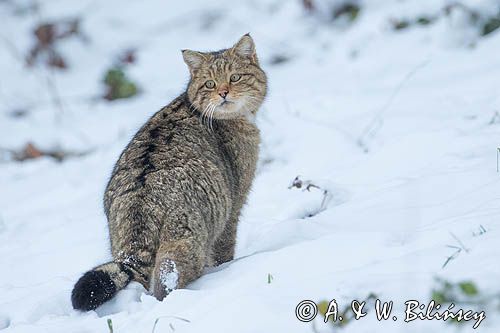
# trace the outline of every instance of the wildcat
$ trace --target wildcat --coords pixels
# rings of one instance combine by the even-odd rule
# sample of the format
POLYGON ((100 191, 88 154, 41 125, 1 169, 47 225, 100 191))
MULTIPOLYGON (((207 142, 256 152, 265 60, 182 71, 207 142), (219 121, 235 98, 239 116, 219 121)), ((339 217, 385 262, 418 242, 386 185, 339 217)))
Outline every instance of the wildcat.
POLYGON ((110 299, 131 281, 138 281, 160 301, 174 289, 182 287, 201 276, 204 267, 221 264, 233 259, 238 218, 254 177, 258 157, 259 131, 253 120, 266 95, 267 79, 258 62, 254 42, 247 33, 231 48, 214 52, 181 51, 189 69, 190 79, 186 91, 150 118, 128 144, 115 165, 104 195, 104 208, 108 220, 113 260, 94 268, 83 275, 76 283, 71 296, 73 307, 80 310, 92 310, 110 299))

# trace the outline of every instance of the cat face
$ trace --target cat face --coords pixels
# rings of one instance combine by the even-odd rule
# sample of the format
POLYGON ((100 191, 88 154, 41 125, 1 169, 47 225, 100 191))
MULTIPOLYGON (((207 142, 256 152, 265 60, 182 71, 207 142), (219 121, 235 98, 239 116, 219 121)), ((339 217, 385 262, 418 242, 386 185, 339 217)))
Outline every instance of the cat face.
POLYGON ((187 91, 188 97, 193 106, 201 113, 203 117, 221 119, 252 118, 263 101, 267 90, 267 81, 265 73, 259 66, 253 41, 249 34, 242 37, 232 48, 216 52, 205 53, 183 49, 183 57, 190 70, 191 78, 187 91))

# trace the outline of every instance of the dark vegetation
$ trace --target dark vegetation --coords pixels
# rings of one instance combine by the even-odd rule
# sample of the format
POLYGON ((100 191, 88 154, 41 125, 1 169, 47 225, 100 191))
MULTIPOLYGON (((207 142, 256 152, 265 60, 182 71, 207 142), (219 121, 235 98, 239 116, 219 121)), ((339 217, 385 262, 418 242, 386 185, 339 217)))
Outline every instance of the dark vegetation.
POLYGON ((479 36, 486 36, 500 28, 500 8, 495 13, 482 13, 459 2, 454 2, 443 7, 442 10, 434 14, 421 15, 414 18, 405 18, 391 19, 390 21, 391 25, 394 30, 402 30, 416 26, 426 26, 434 23, 444 17, 450 17, 456 10, 464 13, 468 19, 470 25, 477 29, 479 36))
MULTIPOLYGON (((488 13, 483 13, 460 2, 459 0, 446 5, 439 12, 424 14, 410 18, 389 18, 390 27, 394 30, 403 30, 417 26, 425 26, 430 25, 443 18, 451 16, 452 12, 459 11, 464 12, 469 19, 470 24, 476 28, 479 36, 486 36, 500 28, 500 5, 496 12, 488 13)), ((330 10, 327 14, 328 19, 332 22, 346 21, 350 23, 356 21, 362 11, 362 1, 346 0, 344 1, 334 2, 330 10)), ((309 13, 316 13, 319 9, 315 0, 302 0, 304 10, 309 13)))

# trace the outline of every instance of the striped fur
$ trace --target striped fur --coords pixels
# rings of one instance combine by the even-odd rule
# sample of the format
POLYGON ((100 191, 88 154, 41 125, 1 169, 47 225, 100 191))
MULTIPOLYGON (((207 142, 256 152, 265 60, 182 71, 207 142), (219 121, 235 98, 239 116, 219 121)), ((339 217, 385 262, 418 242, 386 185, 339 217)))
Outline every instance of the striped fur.
POLYGON ((90 311, 108 300, 132 280, 139 282, 161 301, 172 289, 181 288, 201 275, 204 267, 233 260, 237 224, 241 209, 244 204, 255 173, 260 139, 258 129, 252 121, 266 94, 266 75, 259 66, 252 37, 245 35, 230 49, 209 53, 184 50, 183 57, 189 68, 191 79, 186 91, 146 122, 123 151, 115 166, 105 192, 104 207, 108 221, 113 261, 95 268, 83 276, 76 284, 72 294, 73 308, 90 311), (206 83, 211 80, 215 85, 206 83))

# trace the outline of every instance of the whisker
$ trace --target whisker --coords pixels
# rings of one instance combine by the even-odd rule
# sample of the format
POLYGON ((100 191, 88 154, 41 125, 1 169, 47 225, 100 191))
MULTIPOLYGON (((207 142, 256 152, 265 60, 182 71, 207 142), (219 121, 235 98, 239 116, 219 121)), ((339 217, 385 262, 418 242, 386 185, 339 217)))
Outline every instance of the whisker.
POLYGON ((210 129, 213 130, 213 117, 217 106, 214 105, 211 110, 210 115, 209 113, 210 121, 210 129))
POLYGON ((206 108, 201 112, 200 120, 203 126, 204 120, 204 115, 206 108))
POLYGON ((212 131, 211 122, 211 116, 213 108, 212 106, 208 112, 208 115, 207 124, 210 130, 211 131, 212 131))
POLYGON ((246 111, 250 111, 251 109, 255 109, 255 111, 258 107, 259 106, 258 103, 251 101, 247 101, 247 106, 245 110, 246 111))
POLYGON ((207 126, 208 124, 208 113, 212 105, 212 102, 209 102, 207 106, 205 108, 202 113, 201 119, 202 125, 205 125, 205 120, 206 118, 207 120, 207 126))
POLYGON ((261 99, 253 96, 245 96, 245 98, 253 100, 260 102, 262 101, 261 99))
POLYGON ((195 107, 191 104, 189 107, 189 111, 193 113, 196 111, 196 107, 195 107))
POLYGON ((216 109, 215 107, 214 110, 212 114, 212 120, 213 122, 217 122, 217 118, 214 117, 214 116, 216 109))

